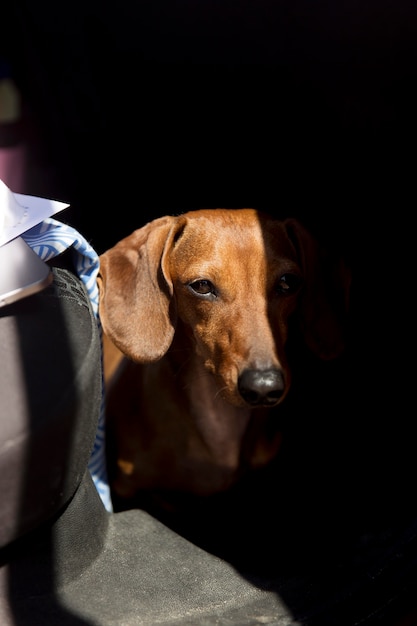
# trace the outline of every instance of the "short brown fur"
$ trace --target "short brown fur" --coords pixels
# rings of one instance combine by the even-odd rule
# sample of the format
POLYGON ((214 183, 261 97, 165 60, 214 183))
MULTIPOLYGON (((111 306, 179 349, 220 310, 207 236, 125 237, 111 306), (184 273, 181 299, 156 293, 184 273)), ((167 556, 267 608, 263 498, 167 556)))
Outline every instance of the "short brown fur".
POLYGON ((297 220, 289 219, 280 221, 252 209, 212 209, 189 212, 175 217, 168 216, 149 222, 100 256, 100 316, 104 334, 103 338, 109 448, 109 469, 113 493, 122 498, 132 498, 142 490, 166 489, 203 496, 226 490, 236 482, 243 468, 257 468, 265 465, 278 454, 282 437, 279 430, 267 427, 276 408, 287 397, 292 377, 286 352, 290 320, 295 320, 308 346, 321 359, 338 357, 344 349, 343 321, 347 308, 350 274, 343 263, 330 266, 316 241, 297 220))

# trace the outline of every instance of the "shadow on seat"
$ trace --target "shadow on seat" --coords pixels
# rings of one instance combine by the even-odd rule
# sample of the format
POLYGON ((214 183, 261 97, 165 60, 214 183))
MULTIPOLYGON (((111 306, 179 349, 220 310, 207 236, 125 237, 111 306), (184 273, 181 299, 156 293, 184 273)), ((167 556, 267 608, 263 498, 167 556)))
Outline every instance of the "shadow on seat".
MULTIPOLYGON (((279 559, 279 551, 259 552, 257 566, 216 553, 216 533, 221 532, 221 517, 213 518, 211 543, 204 544, 191 528, 176 529, 150 512, 138 508, 108 514, 86 469, 94 441, 101 399, 100 341, 96 322, 82 283, 68 270, 54 267, 54 283, 44 291, 0 311, 0 331, 3 359, 1 378, 0 439, 0 591, 0 623, 4 626, 103 626, 204 625, 251 626, 255 624, 319 626, 393 625, 395 612, 412 600, 417 576, 417 525, 413 517, 366 539, 363 534, 354 535, 351 553, 330 554, 333 543, 318 545, 327 535, 323 531, 310 553, 303 550, 315 538, 303 539, 297 558, 279 559)), ((281 515, 296 520, 288 508, 268 523, 262 511, 242 512, 236 534, 241 552, 256 552, 256 544, 249 530, 256 515, 270 534, 281 515)), ((292 539, 297 539, 313 514, 301 508, 292 539)), ((233 524, 223 517, 228 532, 233 534, 233 524)), ((269 544, 266 533, 263 549, 269 544)))

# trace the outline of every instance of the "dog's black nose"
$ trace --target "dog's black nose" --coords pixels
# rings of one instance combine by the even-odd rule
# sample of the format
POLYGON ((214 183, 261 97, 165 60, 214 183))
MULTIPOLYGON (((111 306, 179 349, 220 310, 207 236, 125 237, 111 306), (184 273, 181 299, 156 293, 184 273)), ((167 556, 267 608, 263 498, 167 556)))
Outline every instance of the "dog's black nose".
POLYGON ((264 370, 248 369, 243 371, 239 378, 238 383, 239 393, 246 402, 252 406, 272 406, 278 402, 282 395, 285 387, 283 375, 280 370, 272 369, 264 370))

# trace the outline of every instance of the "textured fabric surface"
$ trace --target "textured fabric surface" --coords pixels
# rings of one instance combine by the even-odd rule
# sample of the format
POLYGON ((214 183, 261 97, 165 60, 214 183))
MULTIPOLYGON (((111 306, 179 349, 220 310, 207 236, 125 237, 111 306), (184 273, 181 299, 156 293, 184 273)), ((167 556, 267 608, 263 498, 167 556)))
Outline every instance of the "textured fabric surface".
POLYGON ((94 442, 102 396, 101 372, 98 365, 101 353, 100 337, 86 290, 80 280, 69 270, 54 267, 52 284, 34 295, 2 308, 0 316, 0 342, 2 354, 2 373, 0 379, 0 473, 0 548, 27 533, 53 517, 72 497, 85 472, 94 442))
MULTIPOLYGON (((101 334, 101 328, 98 311, 98 290, 96 279, 99 267, 99 259, 97 253, 77 230, 52 218, 48 218, 33 228, 24 233, 23 237, 28 245, 45 261, 49 261, 69 249, 73 249, 73 261, 76 272, 85 285, 98 326, 101 334)), ((95 442, 89 465, 93 480, 107 510, 111 511, 112 507, 106 473, 105 454, 104 397, 102 403, 95 442)))

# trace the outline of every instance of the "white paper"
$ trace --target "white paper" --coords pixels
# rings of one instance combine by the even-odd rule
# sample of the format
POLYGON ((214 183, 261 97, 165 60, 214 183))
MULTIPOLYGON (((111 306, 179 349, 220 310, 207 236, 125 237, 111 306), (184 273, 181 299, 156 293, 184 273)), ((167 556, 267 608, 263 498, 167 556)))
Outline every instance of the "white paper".
POLYGON ((10 190, 4 182, 0 178, 0 247, 20 235, 45 219, 69 207, 69 204, 53 200, 38 197, 15 193, 10 190))

